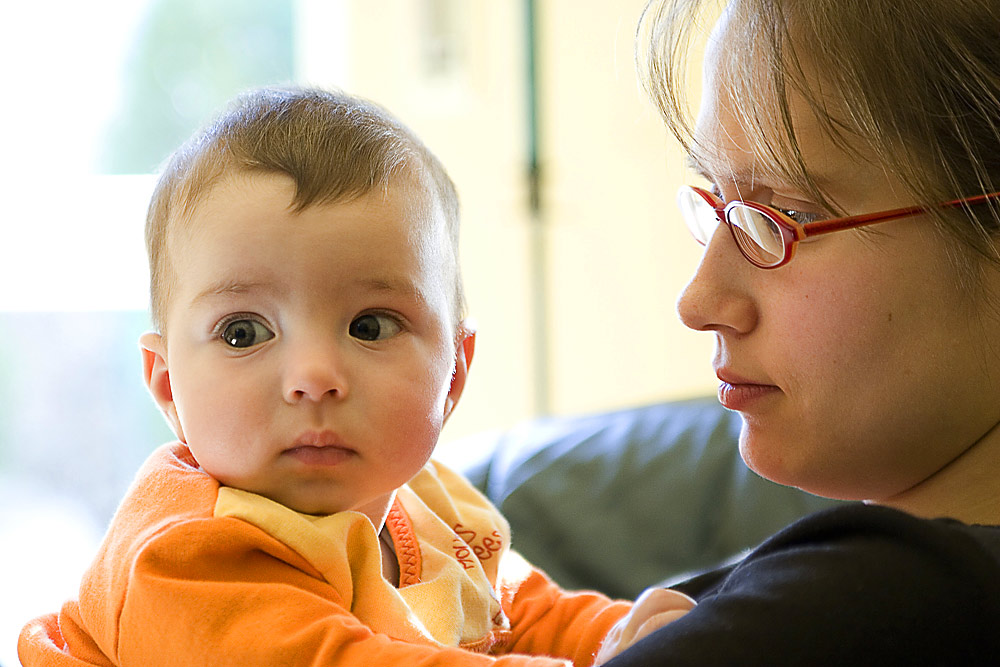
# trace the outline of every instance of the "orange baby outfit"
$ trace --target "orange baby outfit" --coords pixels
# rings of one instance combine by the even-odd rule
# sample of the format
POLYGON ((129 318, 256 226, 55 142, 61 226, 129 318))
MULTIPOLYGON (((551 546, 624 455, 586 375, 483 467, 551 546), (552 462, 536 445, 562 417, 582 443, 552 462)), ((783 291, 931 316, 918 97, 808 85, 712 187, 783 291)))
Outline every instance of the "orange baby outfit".
POLYGON ((150 457, 119 509, 98 555, 81 584, 79 601, 68 602, 60 612, 33 621, 22 631, 18 652, 24 665, 134 665, 143 667, 197 665, 365 665, 515 665, 522 666, 589 665, 606 631, 629 610, 629 603, 613 602, 596 593, 566 593, 509 549, 509 526, 491 504, 459 475, 433 462, 399 491, 386 523, 400 563, 399 589, 384 580, 377 532, 366 515, 351 511, 320 517, 301 514, 259 495, 224 487, 201 470, 184 444, 176 443, 160 448, 150 457))

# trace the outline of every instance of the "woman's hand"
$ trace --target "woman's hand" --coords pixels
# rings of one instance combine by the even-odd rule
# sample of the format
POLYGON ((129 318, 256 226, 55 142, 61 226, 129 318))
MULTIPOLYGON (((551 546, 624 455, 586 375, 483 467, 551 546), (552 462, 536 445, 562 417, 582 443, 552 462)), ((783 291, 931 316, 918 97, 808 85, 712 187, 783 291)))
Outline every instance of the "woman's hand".
POLYGON ((638 597, 632 610, 611 628, 595 658, 594 667, 598 666, 611 659, 649 634, 684 615, 697 604, 693 599, 677 591, 660 588, 649 588, 638 597))

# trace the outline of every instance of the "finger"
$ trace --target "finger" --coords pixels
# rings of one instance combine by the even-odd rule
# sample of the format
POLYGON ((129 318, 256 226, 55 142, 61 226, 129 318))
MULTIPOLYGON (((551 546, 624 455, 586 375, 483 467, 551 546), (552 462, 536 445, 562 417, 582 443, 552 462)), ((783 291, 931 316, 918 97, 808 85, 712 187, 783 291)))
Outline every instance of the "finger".
MULTIPOLYGON (((687 614, 689 610, 682 610, 678 609, 660 613, 650 618, 639 627, 628 646, 633 645, 645 637, 671 623, 687 614)), ((625 646, 619 649, 619 651, 624 650, 625 646)))
POLYGON ((684 609, 676 609, 656 614, 649 618, 636 629, 635 634, 627 639, 620 637, 619 626, 609 632, 603 644, 595 657, 594 667, 598 666, 616 656, 655 631, 685 615, 690 610, 684 609))
POLYGON ((681 611, 685 612, 693 608, 696 604, 694 600, 680 592, 667 589, 648 589, 637 599, 633 608, 625 618, 626 622, 622 629, 620 641, 635 642, 634 638, 640 627, 651 618, 659 614, 675 611, 681 611))

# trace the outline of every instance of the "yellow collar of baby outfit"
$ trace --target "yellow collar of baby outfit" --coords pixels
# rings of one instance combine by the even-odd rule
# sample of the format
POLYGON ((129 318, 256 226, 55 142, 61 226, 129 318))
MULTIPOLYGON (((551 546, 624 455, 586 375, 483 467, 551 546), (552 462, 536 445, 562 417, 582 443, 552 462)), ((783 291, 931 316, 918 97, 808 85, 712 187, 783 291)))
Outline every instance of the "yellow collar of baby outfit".
POLYGON ((235 517, 251 523, 293 549, 319 571, 352 613, 373 630, 407 642, 485 650, 511 628, 496 594, 499 563, 509 546, 509 525, 489 502, 459 475, 432 461, 410 483, 399 489, 386 522, 400 564, 400 585, 398 589, 384 579, 378 533, 366 515, 352 510, 326 516, 305 515, 259 495, 227 487, 220 488, 214 514, 218 517, 235 517))

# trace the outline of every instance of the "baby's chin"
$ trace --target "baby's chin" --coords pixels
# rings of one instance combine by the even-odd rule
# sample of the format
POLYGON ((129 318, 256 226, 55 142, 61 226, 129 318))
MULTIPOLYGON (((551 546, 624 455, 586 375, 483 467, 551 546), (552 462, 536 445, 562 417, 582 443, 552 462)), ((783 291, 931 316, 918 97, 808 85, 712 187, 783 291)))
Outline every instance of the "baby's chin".
POLYGON ((396 494, 390 494, 384 498, 364 499, 346 496, 342 487, 325 485, 329 488, 304 488, 274 493, 251 491, 302 514, 314 516, 327 516, 347 511, 354 511, 368 515, 375 523, 375 516, 383 520, 396 494))
POLYGON ((333 498, 331 493, 323 493, 312 490, 306 492, 283 490, 278 491, 251 486, 235 484, 225 484, 227 486, 258 495, 301 514, 316 516, 326 516, 353 509, 355 504, 350 502, 350 499, 333 498))
POLYGON ((273 475, 239 475, 230 470, 214 470, 199 463, 204 471, 224 486, 260 496, 301 514, 316 516, 326 516, 346 511, 356 511, 372 517, 384 517, 395 497, 394 490, 383 495, 372 489, 370 494, 357 493, 358 489, 347 488, 350 484, 345 485, 343 477, 332 473, 329 466, 318 466, 306 471, 290 474, 286 471, 275 471, 273 475))

